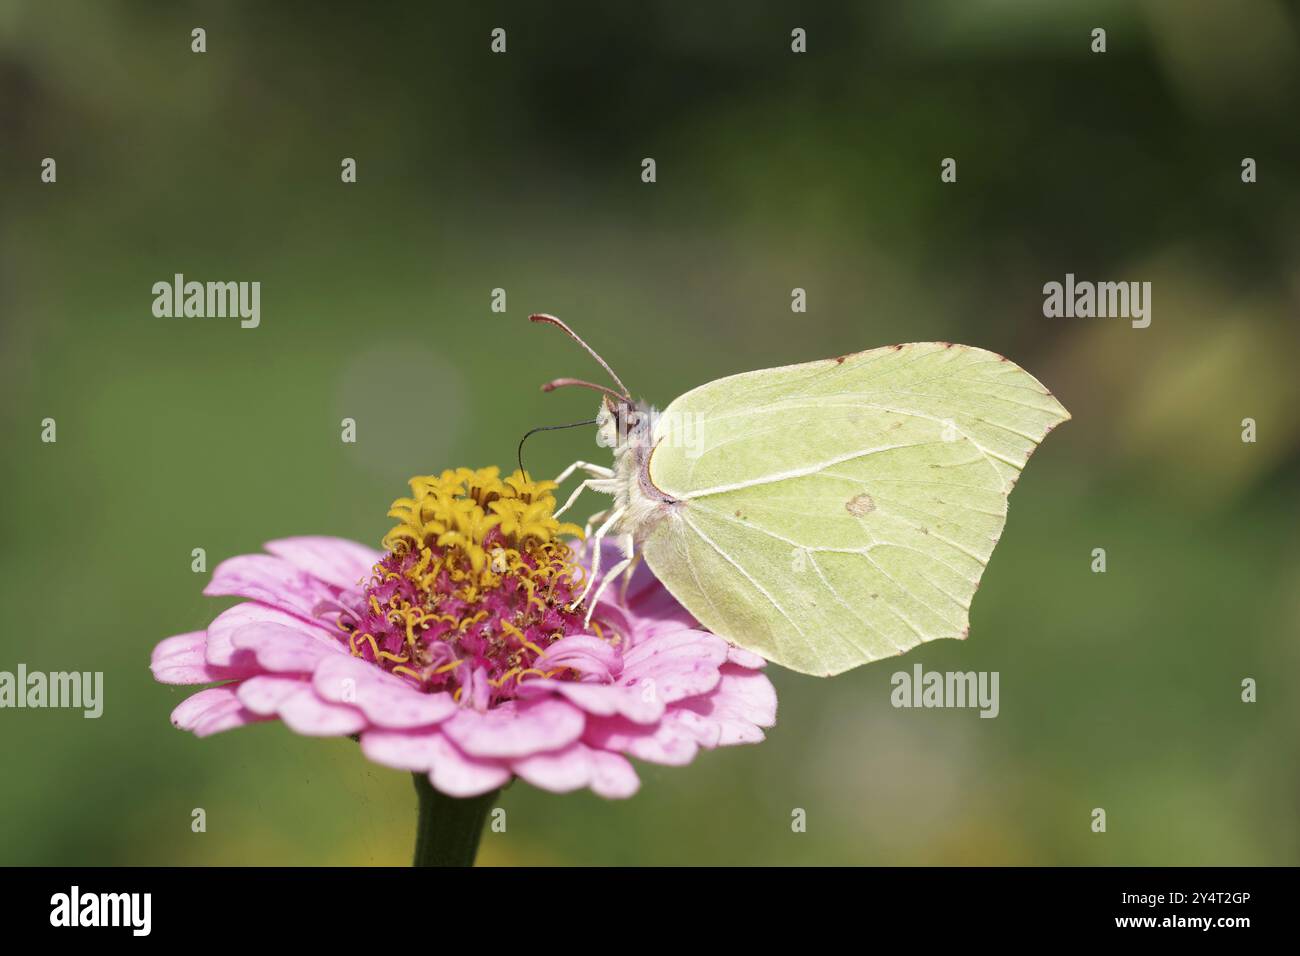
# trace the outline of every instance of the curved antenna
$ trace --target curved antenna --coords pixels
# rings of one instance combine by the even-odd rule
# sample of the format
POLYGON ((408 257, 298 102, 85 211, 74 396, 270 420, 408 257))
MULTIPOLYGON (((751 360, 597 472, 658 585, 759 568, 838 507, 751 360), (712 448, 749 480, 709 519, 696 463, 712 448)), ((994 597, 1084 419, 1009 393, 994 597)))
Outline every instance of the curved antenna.
POLYGON ((601 356, 563 322, 556 317, 546 314, 539 314, 529 315, 529 321, 546 323, 558 327, 590 354, 603 368, 622 391, 621 397, 631 402, 631 396, 623 382, 601 356))
POLYGON ((571 423, 558 425, 540 426, 529 430, 520 440, 517 451, 517 458, 521 474, 527 479, 528 475, 522 463, 522 451, 525 441, 533 434, 542 431, 565 429, 575 427, 598 424, 598 419, 592 419, 571 423))
POLYGON ((612 397, 620 402, 631 402, 630 398, 604 386, 583 380, 565 377, 567 378, 557 378, 540 386, 543 392, 549 392, 561 387, 576 386, 596 390, 612 397))

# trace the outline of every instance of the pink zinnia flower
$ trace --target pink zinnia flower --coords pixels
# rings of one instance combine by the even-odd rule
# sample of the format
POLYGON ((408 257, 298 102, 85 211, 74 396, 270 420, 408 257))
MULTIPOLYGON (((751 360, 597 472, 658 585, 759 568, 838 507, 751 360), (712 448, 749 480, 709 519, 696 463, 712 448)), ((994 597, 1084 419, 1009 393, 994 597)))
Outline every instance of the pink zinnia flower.
POLYGON ((355 735, 370 760, 427 776, 434 788, 454 798, 489 794, 516 776, 555 793, 587 787, 605 797, 630 797, 640 785, 627 756, 662 764, 685 765, 703 748, 759 741, 775 720, 776 698, 760 658, 702 630, 645 568, 635 572, 623 597, 612 583, 584 628, 585 606, 572 607, 586 568, 560 536, 578 531, 555 520, 551 482, 530 482, 518 472, 503 481, 496 470, 457 470, 411 480, 413 496, 397 500, 389 514, 400 521, 384 540, 385 554, 337 537, 297 537, 268 542, 265 554, 238 556, 219 564, 204 594, 248 599, 218 615, 206 630, 166 638, 152 653, 154 678, 167 684, 218 684, 186 698, 171 714, 174 725, 201 736, 276 717, 297 733, 312 736, 355 735))

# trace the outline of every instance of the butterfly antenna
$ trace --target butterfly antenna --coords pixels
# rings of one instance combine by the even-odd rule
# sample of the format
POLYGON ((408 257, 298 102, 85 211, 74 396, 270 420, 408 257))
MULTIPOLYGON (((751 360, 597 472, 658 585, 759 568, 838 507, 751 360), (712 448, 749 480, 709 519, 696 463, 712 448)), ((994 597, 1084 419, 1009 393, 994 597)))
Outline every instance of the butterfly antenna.
POLYGON ((561 320, 548 314, 532 314, 528 319, 533 322, 541 322, 553 325, 559 328, 591 355, 601 366, 622 391, 619 397, 631 402, 631 396, 623 382, 599 354, 561 320))
POLYGON ((619 401, 630 400, 627 396, 619 393, 610 388, 583 380, 572 378, 558 378, 544 384, 540 389, 544 392, 549 392, 561 387, 573 386, 582 387, 598 391, 610 396, 619 401))
POLYGON ((523 465, 522 456, 522 451, 525 441, 533 434, 542 431, 565 429, 575 427, 598 424, 598 419, 593 419, 558 425, 540 426, 529 430, 520 440, 517 451, 517 457, 520 471, 527 480, 528 475, 523 465))

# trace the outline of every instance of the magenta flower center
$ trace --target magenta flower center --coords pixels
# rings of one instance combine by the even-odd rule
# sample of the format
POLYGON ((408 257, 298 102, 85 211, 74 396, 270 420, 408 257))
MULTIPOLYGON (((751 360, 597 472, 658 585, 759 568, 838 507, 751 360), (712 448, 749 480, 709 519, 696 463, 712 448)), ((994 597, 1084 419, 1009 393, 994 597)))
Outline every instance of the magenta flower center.
POLYGON ((558 536, 578 530, 553 518, 552 482, 532 482, 517 473, 502 481, 495 469, 463 470, 412 479, 413 498, 397 499, 389 513, 402 522, 383 540, 388 552, 376 565, 358 603, 339 615, 340 637, 353 653, 429 692, 450 691, 459 700, 482 710, 515 697, 520 684, 536 678, 572 679, 578 675, 564 666, 547 664, 547 648, 566 636, 584 633, 584 607, 571 608, 582 573, 570 548, 558 536))

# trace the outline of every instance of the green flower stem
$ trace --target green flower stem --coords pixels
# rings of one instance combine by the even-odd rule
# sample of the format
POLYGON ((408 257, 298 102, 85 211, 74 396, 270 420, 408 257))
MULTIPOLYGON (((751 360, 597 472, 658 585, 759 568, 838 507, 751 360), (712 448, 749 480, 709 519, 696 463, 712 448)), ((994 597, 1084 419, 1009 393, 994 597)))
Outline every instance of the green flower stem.
POLYGON ((426 774, 416 772, 412 775, 418 798, 418 823, 413 866, 469 867, 474 863, 487 815, 501 790, 495 790, 477 797, 462 799, 450 797, 433 788, 426 774))

